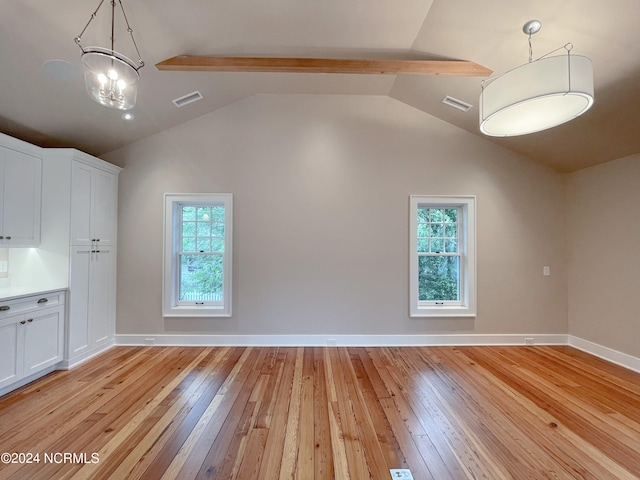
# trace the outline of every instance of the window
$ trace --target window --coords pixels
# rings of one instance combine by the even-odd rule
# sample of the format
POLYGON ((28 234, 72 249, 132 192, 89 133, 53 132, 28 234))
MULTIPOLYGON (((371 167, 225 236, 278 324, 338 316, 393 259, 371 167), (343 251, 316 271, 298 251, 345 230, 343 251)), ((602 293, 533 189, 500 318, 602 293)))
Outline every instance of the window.
POLYGON ((232 194, 165 194, 165 224, 163 296, 163 316, 231 316, 232 228, 232 194))
POLYGON ((432 316, 436 317, 457 316, 476 316, 475 275, 475 197, 410 196, 410 313, 412 317, 432 316))

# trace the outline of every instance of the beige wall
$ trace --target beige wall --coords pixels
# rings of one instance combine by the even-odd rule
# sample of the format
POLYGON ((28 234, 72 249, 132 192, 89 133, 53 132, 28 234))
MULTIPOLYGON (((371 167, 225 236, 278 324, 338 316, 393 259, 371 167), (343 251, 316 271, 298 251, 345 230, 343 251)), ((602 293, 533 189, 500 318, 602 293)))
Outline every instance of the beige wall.
POLYGON ((125 168, 120 177, 117 334, 204 333, 233 334, 278 334, 567 333, 565 176, 531 162, 388 97, 355 96, 257 95, 103 157, 125 168), (163 197, 164 192, 226 192, 234 194, 234 294, 233 317, 224 319, 163 319, 161 312, 163 197), (476 319, 411 319, 408 314, 408 209, 410 194, 477 195, 478 315, 476 319), (551 277, 542 277, 543 264, 551 267, 551 277))
POLYGON ((569 175, 567 189, 568 202, 569 268, 568 284, 569 288, 569 334, 636 357, 640 357, 640 245, 640 226, 638 211, 640 203, 640 155, 634 155, 598 166, 582 170, 569 175))

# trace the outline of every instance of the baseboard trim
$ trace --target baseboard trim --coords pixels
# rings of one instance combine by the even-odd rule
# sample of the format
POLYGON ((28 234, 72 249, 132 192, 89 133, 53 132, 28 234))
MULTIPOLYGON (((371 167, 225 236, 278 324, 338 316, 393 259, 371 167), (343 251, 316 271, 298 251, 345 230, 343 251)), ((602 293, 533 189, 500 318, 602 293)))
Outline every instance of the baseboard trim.
POLYGON ((108 341, 109 342, 94 348, 82 354, 71 359, 67 359, 63 361, 59 364, 58 370, 69 370, 97 356, 116 345, 115 340, 108 341))
POLYGON ((55 371, 60 369, 58 364, 46 368, 38 372, 13 383, 0 389, 0 397, 12 391, 22 387, 38 379, 55 371))
POLYGON ((373 347, 396 346, 495 346, 542 345, 568 345, 634 371, 640 372, 640 359, 604 346, 568 334, 452 334, 418 335, 169 335, 165 334, 153 335, 122 334, 116 335, 115 344, 122 346, 288 346, 368 346, 373 347))
POLYGON ((627 354, 595 343, 575 336, 569 335, 568 340, 569 345, 580 350, 626 368, 636 372, 640 373, 640 358, 635 357, 627 354))
POLYGON ((243 346, 390 346, 454 346, 513 345, 567 345, 568 339, 566 334, 532 334, 528 335, 512 334, 454 334, 432 335, 165 335, 127 335, 116 335, 116 345, 127 346, 243 346))

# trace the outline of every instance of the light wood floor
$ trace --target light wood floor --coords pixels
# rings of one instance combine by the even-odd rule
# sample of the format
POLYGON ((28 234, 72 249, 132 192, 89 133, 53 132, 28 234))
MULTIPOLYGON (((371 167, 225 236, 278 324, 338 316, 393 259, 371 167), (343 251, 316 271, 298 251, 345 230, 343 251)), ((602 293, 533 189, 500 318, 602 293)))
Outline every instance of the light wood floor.
POLYGON ((320 479, 390 479, 390 468, 410 468, 415 479, 640 479, 640 375, 612 365, 568 347, 535 347, 347 348, 299 348, 117 347, 69 372, 57 372, 0 399, 0 452, 40 454, 39 464, 0 464, 0 479, 157 479, 228 478, 269 480, 281 478, 320 479))

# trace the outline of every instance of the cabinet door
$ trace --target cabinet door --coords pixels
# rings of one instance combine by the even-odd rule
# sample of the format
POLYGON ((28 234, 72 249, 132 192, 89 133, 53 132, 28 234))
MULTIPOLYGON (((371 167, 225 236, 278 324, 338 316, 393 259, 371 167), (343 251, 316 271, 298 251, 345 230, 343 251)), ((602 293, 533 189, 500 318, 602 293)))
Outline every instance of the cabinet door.
POLYGON ((19 320, 14 317, 0 321, 0 388, 7 386, 22 378, 23 364, 23 342, 22 338, 23 332, 19 320))
POLYGON ((37 312, 28 317, 24 326, 24 376, 28 376, 50 366, 60 362, 63 358, 64 311, 62 307, 47 309, 41 312, 37 312))
POLYGON ((93 345, 100 345, 113 340, 115 331, 114 324, 115 313, 114 309, 115 303, 114 298, 115 282, 114 284, 115 262, 114 264, 115 257, 112 247, 101 245, 95 254, 91 263, 90 286, 90 308, 91 340, 93 345))
POLYGON ((69 318, 67 324, 67 358, 72 359, 89 351, 95 347, 112 341, 115 334, 115 251, 114 247, 102 246, 96 247, 88 247, 76 246, 71 248, 71 262, 68 304, 69 304, 69 318))
POLYGON ((92 173, 91 187, 92 207, 91 217, 92 227, 92 237, 99 241, 98 246, 103 245, 113 245, 115 242, 117 211, 117 187, 115 175, 96 169, 92 173))
POLYGON ((90 245, 94 243, 98 245, 111 245, 115 243, 117 214, 117 177, 110 173, 79 162, 73 162, 71 187, 72 191, 71 214, 71 245, 90 245))
POLYGON ((41 183, 42 159, 9 149, 3 148, 4 153, 3 184, 2 226, 0 233, 3 245, 9 247, 29 247, 38 246, 40 242, 41 192, 41 183))
POLYGON ((71 190, 71 245, 90 245, 92 240, 91 223, 91 181, 93 168, 87 165, 73 161, 72 169, 71 190))
POLYGON ((93 256, 95 256, 90 247, 75 246, 71 247, 69 292, 68 303, 67 346, 67 358, 73 358, 82 354, 90 348, 90 291, 90 269, 93 256))

